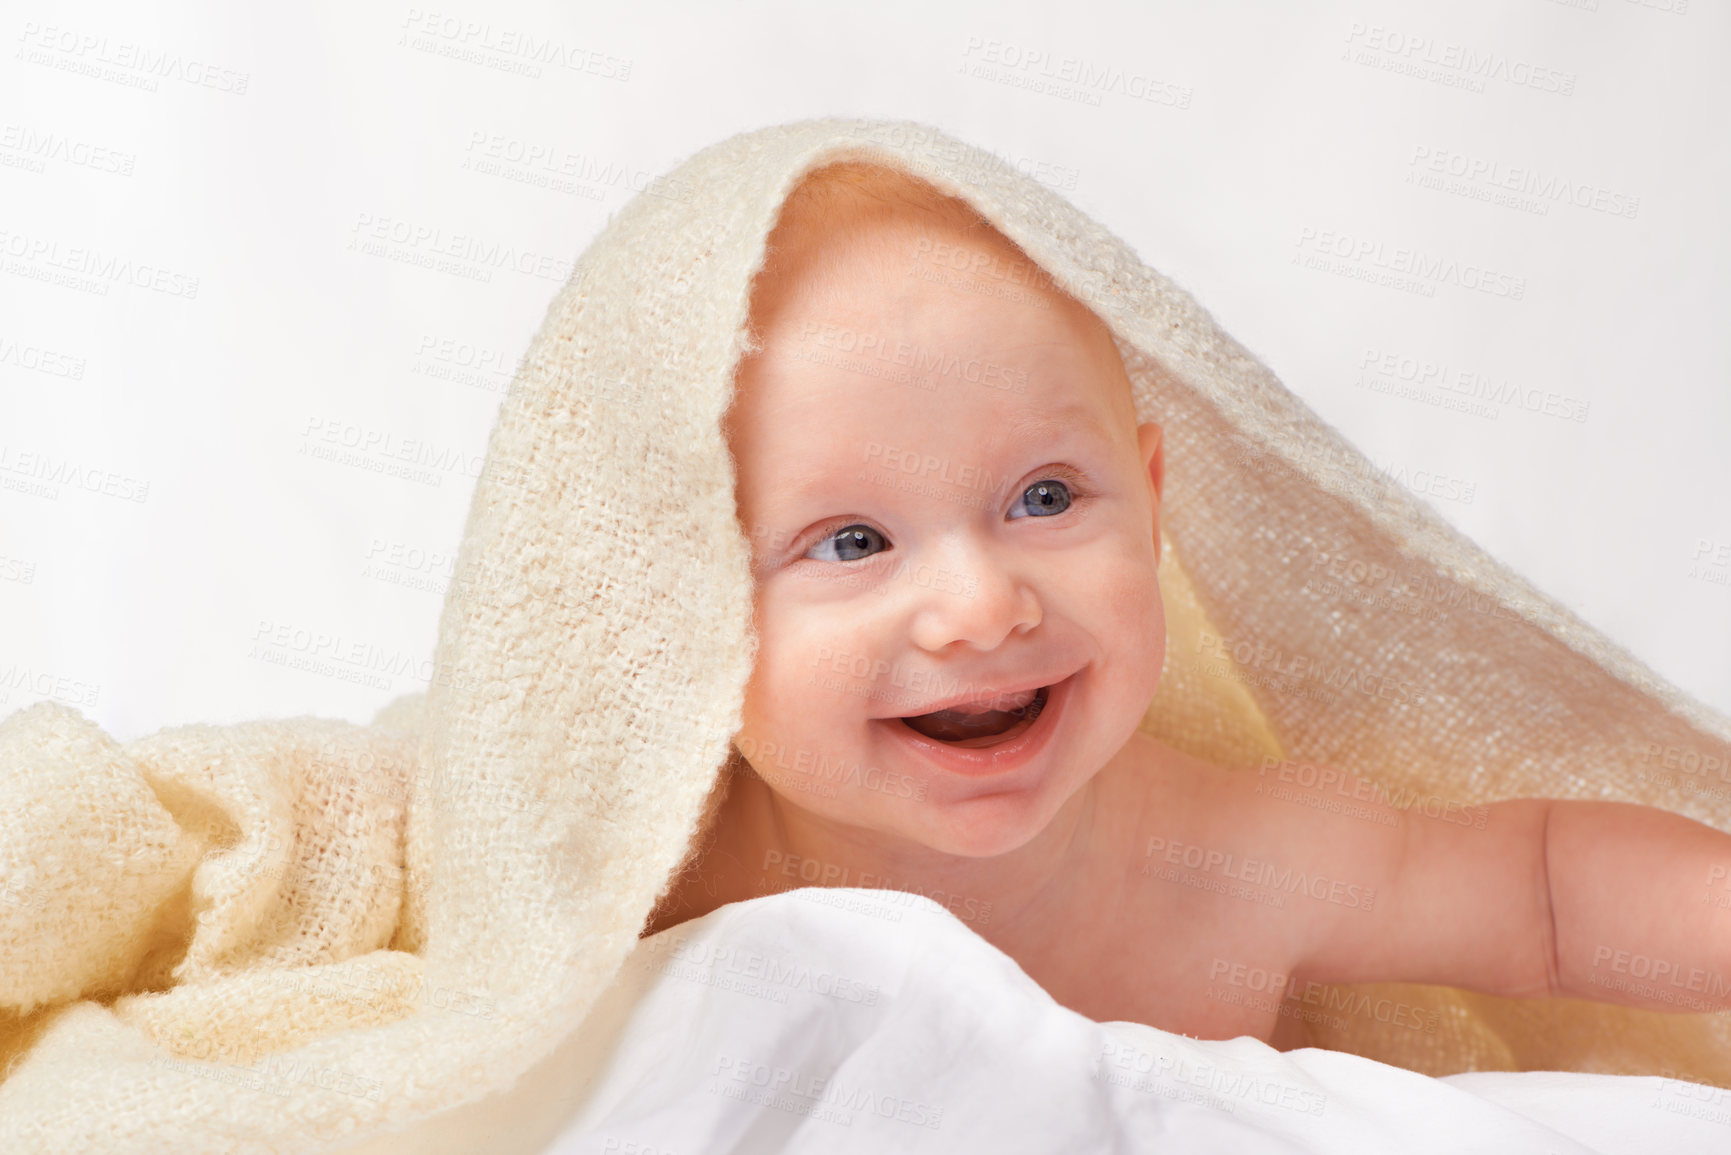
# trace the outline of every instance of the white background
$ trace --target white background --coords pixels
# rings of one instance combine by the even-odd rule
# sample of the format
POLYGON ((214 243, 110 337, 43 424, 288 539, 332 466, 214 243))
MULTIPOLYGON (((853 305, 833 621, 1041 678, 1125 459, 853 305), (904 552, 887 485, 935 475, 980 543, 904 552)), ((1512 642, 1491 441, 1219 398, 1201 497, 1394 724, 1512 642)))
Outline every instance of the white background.
POLYGON ((1474 0, 1468 3, 925 3, 582 6, 469 2, 455 6, 9 5, 0 93, 0 716, 46 696, 70 703, 122 740, 176 724, 315 714, 362 721, 429 671, 442 593, 500 394, 574 258, 630 194, 696 150, 744 129, 820 115, 913 118, 1000 153, 1059 189, 1186 288, 1319 413, 1394 474, 1437 489, 1442 514, 1676 683, 1724 712, 1731 705, 1731 264, 1725 210, 1731 202, 1731 7, 1705 0, 1474 0), (1471 414, 1434 403, 1460 394, 1417 381, 1405 397, 1359 383, 1386 352, 1482 378, 1505 398, 1471 414), (416 480, 303 454, 324 433, 445 460, 416 480), (1401 249, 1448 268, 1494 269, 1497 294, 1447 279, 1403 287, 1367 283, 1401 249), (1428 160, 1490 172, 1441 189, 1422 185, 1428 160), (1495 204, 1493 179, 1562 192, 1495 204), (1327 244, 1364 255, 1319 270, 1301 262, 1327 244), (433 248, 485 254, 427 269, 433 248), (319 672, 264 656, 325 658, 319 672), (409 241, 360 246, 375 228, 409 241))

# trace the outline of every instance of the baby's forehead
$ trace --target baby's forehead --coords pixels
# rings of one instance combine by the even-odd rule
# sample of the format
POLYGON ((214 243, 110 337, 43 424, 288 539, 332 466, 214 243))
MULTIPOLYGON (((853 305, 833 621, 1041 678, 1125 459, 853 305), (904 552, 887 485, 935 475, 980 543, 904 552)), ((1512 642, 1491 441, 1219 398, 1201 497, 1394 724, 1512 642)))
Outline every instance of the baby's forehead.
POLYGON ((1102 319, 1059 287, 1051 275, 1010 240, 989 226, 965 229, 903 210, 869 218, 804 224, 810 232, 777 248, 753 295, 750 323, 755 337, 790 343, 871 340, 873 335, 851 332, 867 326, 895 329, 903 335, 947 321, 950 328, 1015 326, 1014 335, 1095 348, 1111 339, 1102 319))
MULTIPOLYGON (((1048 362, 1067 366, 1051 373, 1045 400, 1083 395, 1094 381, 1106 378, 1113 425, 1136 426, 1127 375, 1106 323, 1060 287, 1048 272, 967 203, 878 166, 839 166, 811 175, 788 199, 767 242, 765 262, 752 293, 749 346, 802 376, 820 376, 816 365, 849 362, 891 378, 901 369, 956 367, 955 376, 1038 372, 1039 356, 1030 356, 1027 345, 1043 343, 1048 362)), ((773 421, 775 405, 767 405, 761 416, 773 421)), ((753 375, 742 371, 740 387, 753 375)), ((890 388, 885 403, 899 396, 890 388)))
POLYGON ((851 161, 823 166, 807 174, 785 198, 766 243, 766 258, 758 281, 771 284, 790 279, 816 279, 846 266, 871 267, 900 275, 916 264, 947 266, 951 271, 991 275, 1035 288, 1056 291, 1050 277, 968 201, 945 193, 915 175, 881 164, 851 161))
POLYGON ((955 331, 938 322, 908 328, 870 307, 879 286, 869 281, 850 309, 815 306, 810 299, 766 333, 757 354, 736 379, 735 415, 750 419, 762 450, 792 460, 833 451, 834 437, 870 437, 899 443, 932 430, 1039 424, 1055 435, 1068 424, 1084 423, 1120 445, 1135 443, 1137 420, 1132 387, 1111 339, 1059 326, 1029 345, 1019 319, 987 299, 978 306, 987 317, 955 331))

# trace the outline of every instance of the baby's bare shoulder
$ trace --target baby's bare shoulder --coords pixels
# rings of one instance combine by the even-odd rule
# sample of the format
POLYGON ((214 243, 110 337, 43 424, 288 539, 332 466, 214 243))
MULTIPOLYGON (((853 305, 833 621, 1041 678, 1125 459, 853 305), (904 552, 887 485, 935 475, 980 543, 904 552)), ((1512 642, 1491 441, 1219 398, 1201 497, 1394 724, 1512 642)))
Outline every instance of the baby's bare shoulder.
MULTIPOLYGON (((1125 825, 1119 836, 1129 858, 1130 892, 1138 899, 1141 926, 1170 950, 1177 941, 1192 955, 1181 962, 1192 978, 1228 975, 1239 965, 1293 974, 1351 919, 1372 923, 1400 868, 1403 844, 1400 824, 1388 807, 1340 804, 1314 789, 1290 789, 1262 767, 1229 768, 1198 758, 1139 733, 1127 748, 1130 756, 1118 771, 1119 809, 1125 825), (1174 926, 1184 927, 1188 940, 1172 935, 1174 926)), ((1342 774, 1346 798, 1358 793, 1356 778, 1342 774)))
MULTIPOLYGON (((1151 803, 1141 812, 1141 871, 1173 892, 1188 890, 1209 937, 1258 966, 1257 959, 1282 960, 1283 973, 1306 982, 1442 982, 1520 998, 1544 991, 1547 909, 1544 857, 1545 799, 1519 799, 1478 807, 1426 796, 1403 797, 1383 784, 1331 766, 1275 758, 1245 769, 1220 767, 1153 742, 1142 788, 1151 803)), ((1209 963, 1217 970, 1233 957, 1222 952, 1209 963)))

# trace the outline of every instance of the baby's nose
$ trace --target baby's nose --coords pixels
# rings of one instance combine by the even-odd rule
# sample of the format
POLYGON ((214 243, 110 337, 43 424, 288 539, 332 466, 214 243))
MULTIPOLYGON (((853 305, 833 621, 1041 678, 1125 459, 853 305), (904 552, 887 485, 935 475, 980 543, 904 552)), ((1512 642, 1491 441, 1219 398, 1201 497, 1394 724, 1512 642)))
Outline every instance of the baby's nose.
POLYGON ((1037 593, 1026 579, 984 555, 976 552, 967 568, 959 568, 956 559, 908 564, 907 573, 896 576, 915 585, 918 607, 911 628, 913 643, 929 651, 942 650, 959 642, 981 650, 992 650, 1018 631, 1024 632, 1038 625, 1043 614, 1037 593))

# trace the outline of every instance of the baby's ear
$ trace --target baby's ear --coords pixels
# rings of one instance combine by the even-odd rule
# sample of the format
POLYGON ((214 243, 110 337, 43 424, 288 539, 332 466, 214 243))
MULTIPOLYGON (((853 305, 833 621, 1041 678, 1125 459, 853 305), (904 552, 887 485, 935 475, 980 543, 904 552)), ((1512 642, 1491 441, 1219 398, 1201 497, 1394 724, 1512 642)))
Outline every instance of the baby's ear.
POLYGON ((1157 567, 1162 557, 1162 536, 1160 527, 1164 484, 1164 454, 1163 429, 1158 423, 1149 422, 1138 425, 1137 434, 1139 454, 1150 483, 1152 499, 1152 525, 1157 567))
POLYGON ((1146 422, 1137 427, 1138 446, 1141 458, 1150 478, 1157 512, 1159 503, 1163 496, 1164 474, 1163 427, 1156 422, 1146 422))

